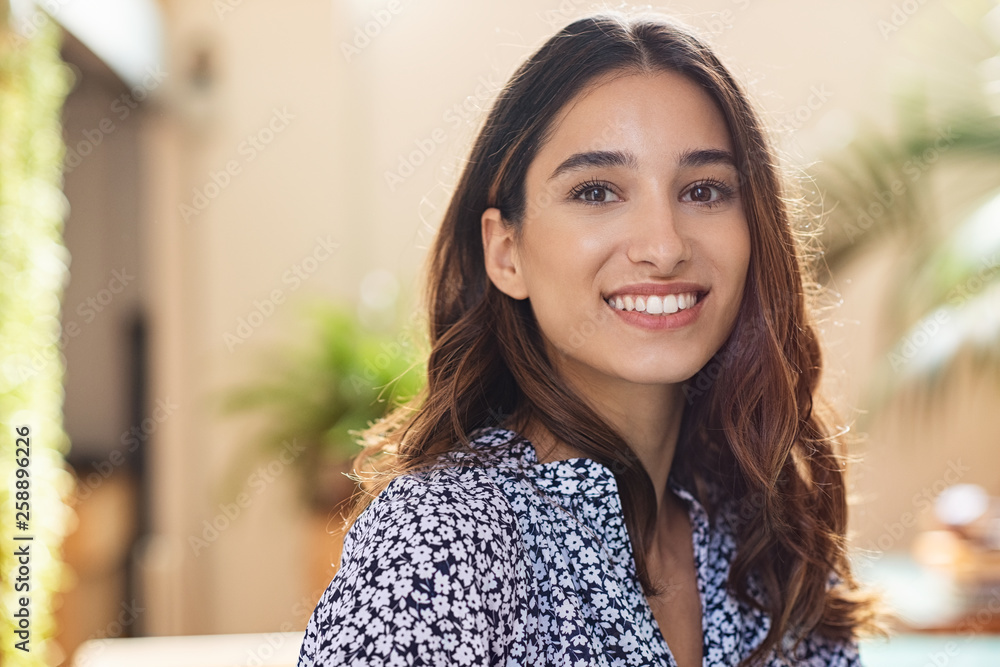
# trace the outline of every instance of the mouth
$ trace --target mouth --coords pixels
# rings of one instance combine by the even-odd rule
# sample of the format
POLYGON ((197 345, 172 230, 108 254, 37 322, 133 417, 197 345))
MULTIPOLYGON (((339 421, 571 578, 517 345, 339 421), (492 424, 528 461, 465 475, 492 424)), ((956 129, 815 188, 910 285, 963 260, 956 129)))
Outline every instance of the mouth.
POLYGON ((660 295, 654 294, 621 294, 604 298, 605 302, 611 307, 618 311, 643 313, 652 316, 666 316, 694 308, 706 297, 709 291, 694 290, 686 292, 660 295))

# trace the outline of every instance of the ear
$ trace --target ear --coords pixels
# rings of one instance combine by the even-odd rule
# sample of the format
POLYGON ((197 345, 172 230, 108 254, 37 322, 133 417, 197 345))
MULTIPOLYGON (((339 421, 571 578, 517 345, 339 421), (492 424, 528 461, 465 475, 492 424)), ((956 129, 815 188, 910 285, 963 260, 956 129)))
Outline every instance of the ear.
POLYGON ((510 297, 520 300, 529 297, 521 268, 513 236, 513 228, 504 224, 500 210, 494 206, 485 210, 481 218, 483 247, 486 272, 495 286, 510 297))

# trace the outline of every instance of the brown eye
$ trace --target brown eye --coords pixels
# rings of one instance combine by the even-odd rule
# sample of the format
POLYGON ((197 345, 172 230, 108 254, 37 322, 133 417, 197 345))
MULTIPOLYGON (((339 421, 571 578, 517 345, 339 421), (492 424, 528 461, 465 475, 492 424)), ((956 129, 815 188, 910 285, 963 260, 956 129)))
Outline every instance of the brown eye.
POLYGON ((692 189, 691 194, 692 200, 704 203, 712 200, 712 188, 709 186, 697 186, 692 189))
POLYGON ((682 197, 682 201, 686 201, 709 208, 724 204, 736 196, 736 190, 724 182, 713 179, 710 179, 693 185, 685 191, 682 197))
POLYGON ((621 200, 615 193, 609 185, 599 182, 590 182, 581 185, 573 191, 573 198, 589 203, 608 203, 621 200))
POLYGON ((583 193, 584 199, 588 201, 593 201, 602 202, 606 200, 607 196, 607 190, 604 188, 597 187, 599 188, 591 188, 583 193))

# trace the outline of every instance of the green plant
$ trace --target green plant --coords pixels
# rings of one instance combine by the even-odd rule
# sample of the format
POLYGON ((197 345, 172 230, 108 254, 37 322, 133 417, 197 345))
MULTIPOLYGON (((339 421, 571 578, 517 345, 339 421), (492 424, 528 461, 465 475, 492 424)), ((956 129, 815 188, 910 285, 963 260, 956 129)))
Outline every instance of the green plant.
POLYGON ((0 558, 0 605, 5 610, 0 621, 0 665, 35 667, 56 663, 61 653, 54 645, 56 595, 64 586, 66 574, 60 549, 72 512, 62 501, 72 488, 72 479, 62 460, 70 445, 62 423, 62 381, 64 370, 59 348, 60 299, 67 272, 68 256, 61 236, 66 202, 61 192, 63 148, 60 113, 72 76, 59 57, 61 28, 46 19, 31 38, 19 35, 11 28, 8 3, 0 0, 0 362, 0 531, 4 537, 0 558), (17 645, 25 640, 19 615, 26 608, 29 635, 22 651, 17 645), (29 437, 27 454, 17 451, 26 428, 29 437), (30 504, 27 515, 15 515, 18 503, 30 504), (18 548, 29 551, 25 559, 14 555, 18 548), (30 570, 25 577, 21 572, 22 565, 30 570))
POLYGON ((882 365, 874 371, 864 403, 869 409, 865 422, 899 391, 916 386, 939 390, 962 355, 972 355, 981 374, 1000 367, 1000 318, 996 318, 1000 285, 1000 189, 996 186, 1000 170, 1000 103, 1000 44, 989 27, 998 10, 994 1, 958 0, 950 5, 954 30, 938 28, 923 34, 911 58, 928 61, 911 69, 920 73, 901 81, 896 99, 897 130, 891 134, 867 123, 844 148, 827 153, 811 170, 827 211, 823 239, 825 263, 831 276, 876 246, 892 245, 894 270, 881 305, 882 365))
POLYGON ((261 439, 263 455, 277 455, 290 443, 305 447, 292 463, 302 476, 304 497, 310 506, 322 510, 338 500, 336 491, 331 494, 330 467, 337 471, 360 451, 356 436, 358 431, 380 418, 392 407, 415 395, 420 389, 425 373, 416 361, 418 350, 407 330, 403 328, 395 335, 365 330, 350 306, 321 301, 305 303, 303 307, 308 332, 296 341, 268 350, 258 374, 261 379, 228 392, 221 404, 227 413, 261 411, 267 414, 269 424, 261 439))

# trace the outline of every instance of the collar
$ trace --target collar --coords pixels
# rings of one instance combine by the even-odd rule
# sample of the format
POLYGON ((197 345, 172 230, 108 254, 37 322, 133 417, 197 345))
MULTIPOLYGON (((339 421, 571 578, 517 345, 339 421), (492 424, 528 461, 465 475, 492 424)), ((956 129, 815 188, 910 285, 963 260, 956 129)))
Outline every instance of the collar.
MULTIPOLYGON (((578 457, 540 463, 534 446, 529 440, 512 430, 499 427, 484 427, 469 435, 476 450, 488 450, 491 454, 492 463, 500 470, 517 473, 545 496, 570 511, 607 546, 629 563, 630 569, 634 569, 634 562, 615 476, 608 467, 590 458, 578 457)), ((680 482, 671 471, 667 484, 686 506, 693 531, 696 564, 704 563, 707 555, 703 550, 707 545, 708 517, 702 505, 680 482)))
MULTIPOLYGON (((525 480, 546 499, 563 507, 599 540, 607 557, 614 565, 616 574, 629 590, 648 627, 657 628, 655 619, 636 580, 634 554, 625 524, 616 479, 610 469, 594 460, 582 457, 539 463, 533 444, 514 431, 497 427, 488 427, 471 436, 474 448, 491 450, 495 470, 508 480, 525 480)), ((706 664, 735 664, 739 659, 738 646, 719 633, 715 620, 720 614, 727 618, 740 618, 740 605, 727 591, 725 583, 728 577, 729 559, 737 548, 731 537, 712 536, 706 509, 679 481, 672 470, 667 483, 686 506, 692 529, 693 554, 702 612, 703 648, 706 664)), ((662 656, 670 652, 660 633, 653 630, 654 641, 659 638, 662 656)), ((718 492, 709 487, 708 492, 714 494, 718 492)))

